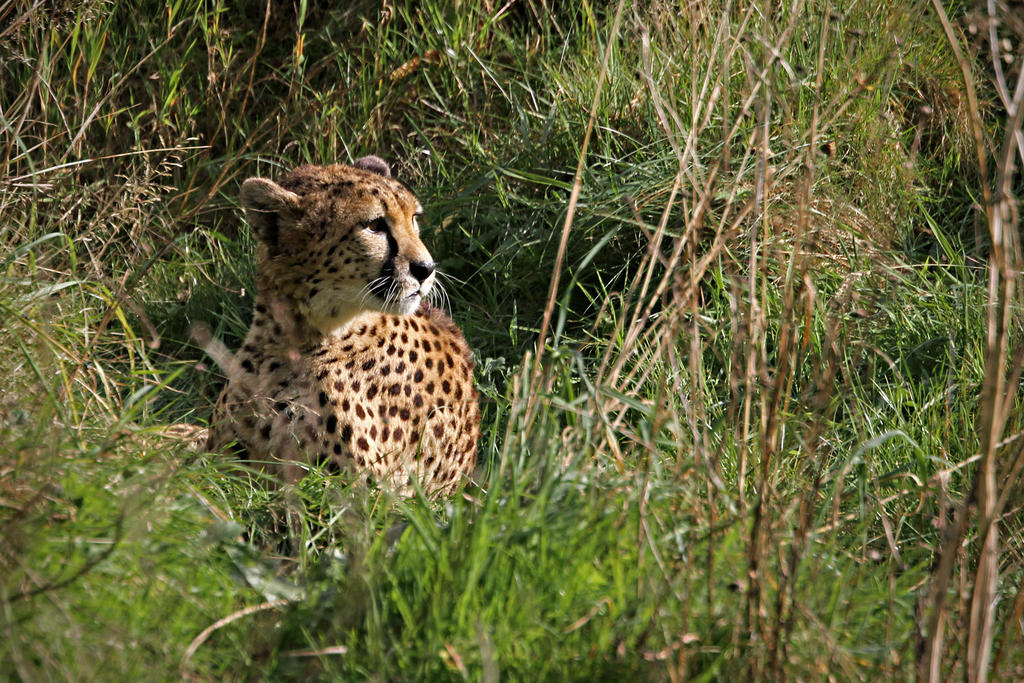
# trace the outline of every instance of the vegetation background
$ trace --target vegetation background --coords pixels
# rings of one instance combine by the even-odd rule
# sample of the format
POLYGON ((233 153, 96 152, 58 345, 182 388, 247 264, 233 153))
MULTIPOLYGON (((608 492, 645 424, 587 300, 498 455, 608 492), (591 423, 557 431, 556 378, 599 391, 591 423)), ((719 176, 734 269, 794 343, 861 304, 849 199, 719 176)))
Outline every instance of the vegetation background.
POLYGON ((623 680, 1024 679, 1022 324, 1018 210, 1024 16, 1019 3, 858 1, 553 3, 548 0, 379 2, 9 0, 0 4, 0 518, 0 677, 11 680, 623 680), (443 271, 452 314, 474 346, 485 415, 477 482, 451 501, 399 500, 315 470, 295 489, 266 486, 260 474, 223 455, 192 453, 178 424, 204 424, 223 377, 188 332, 198 322, 233 349, 246 331, 253 284, 253 241, 236 205, 238 183, 249 175, 275 176, 300 163, 346 162, 369 152, 385 156, 427 207, 426 239, 443 271))

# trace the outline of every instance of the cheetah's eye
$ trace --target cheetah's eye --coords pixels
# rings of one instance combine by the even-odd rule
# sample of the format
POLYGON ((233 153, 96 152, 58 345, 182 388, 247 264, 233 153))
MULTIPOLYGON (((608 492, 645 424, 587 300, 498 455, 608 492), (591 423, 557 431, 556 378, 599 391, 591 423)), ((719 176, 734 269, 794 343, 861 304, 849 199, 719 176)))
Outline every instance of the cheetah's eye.
POLYGON ((387 232, 389 227, 385 217, 380 217, 367 223, 366 228, 372 232, 381 233, 387 232))

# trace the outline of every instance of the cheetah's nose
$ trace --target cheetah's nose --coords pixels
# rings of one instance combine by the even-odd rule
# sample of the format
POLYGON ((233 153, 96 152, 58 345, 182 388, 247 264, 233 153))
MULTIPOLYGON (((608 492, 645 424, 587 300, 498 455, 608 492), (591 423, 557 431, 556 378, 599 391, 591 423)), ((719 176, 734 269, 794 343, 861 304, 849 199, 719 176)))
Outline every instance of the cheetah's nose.
POLYGON ((411 261, 409 265, 410 274, 418 281, 422 284, 435 270, 436 264, 428 261, 411 261))

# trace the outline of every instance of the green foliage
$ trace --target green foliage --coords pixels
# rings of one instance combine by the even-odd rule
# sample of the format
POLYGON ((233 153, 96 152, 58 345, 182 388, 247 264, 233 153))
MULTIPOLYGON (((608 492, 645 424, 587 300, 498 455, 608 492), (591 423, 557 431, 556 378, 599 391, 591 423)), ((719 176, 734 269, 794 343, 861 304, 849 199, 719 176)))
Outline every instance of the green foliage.
MULTIPOLYGON (((802 3, 791 9, 736 3, 627 3, 617 32, 614 9, 575 3, 231 3, 184 0, 136 5, 87 1, 20 4, 0 30, 0 315, 0 637, 0 677, 11 680, 108 679, 550 680, 908 678, 914 673, 923 599, 951 509, 968 496, 979 439, 978 401, 985 370, 986 290, 973 208, 980 195, 960 70, 927 3, 802 3), (345 162, 367 153, 384 155, 427 207, 425 237, 443 272, 451 310, 475 350, 484 417, 478 481, 451 501, 403 500, 319 470, 288 488, 225 455, 190 452, 169 424, 205 422, 222 380, 215 366, 188 338, 196 322, 235 349, 247 328, 254 279, 252 242, 234 199, 241 179, 306 163, 345 162), (594 123, 550 328, 536 348, 576 170, 590 118, 594 123)), ((1003 643, 1002 675, 1020 677, 1024 666, 1009 616, 1024 535, 1007 533, 997 644, 1003 643)), ((962 645, 951 637, 948 664, 962 668, 962 645)))

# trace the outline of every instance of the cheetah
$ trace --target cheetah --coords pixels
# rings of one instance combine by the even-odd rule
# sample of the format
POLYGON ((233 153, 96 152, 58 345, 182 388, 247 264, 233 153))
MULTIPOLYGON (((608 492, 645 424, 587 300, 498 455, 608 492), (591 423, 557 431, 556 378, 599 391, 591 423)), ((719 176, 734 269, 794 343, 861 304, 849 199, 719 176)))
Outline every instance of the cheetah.
POLYGON ((469 348, 458 326, 427 301, 436 277, 435 263, 420 238, 417 220, 423 209, 412 193, 392 177, 387 162, 373 156, 359 159, 352 165, 300 166, 279 180, 251 177, 241 185, 240 203, 257 238, 257 289, 251 326, 240 351, 230 358, 227 383, 215 405, 206 448, 217 452, 233 442, 250 462, 276 463, 289 483, 299 480, 310 463, 337 472, 348 468, 400 494, 410 495, 415 479, 428 495, 449 495, 470 477, 476 463, 480 413, 469 348))

